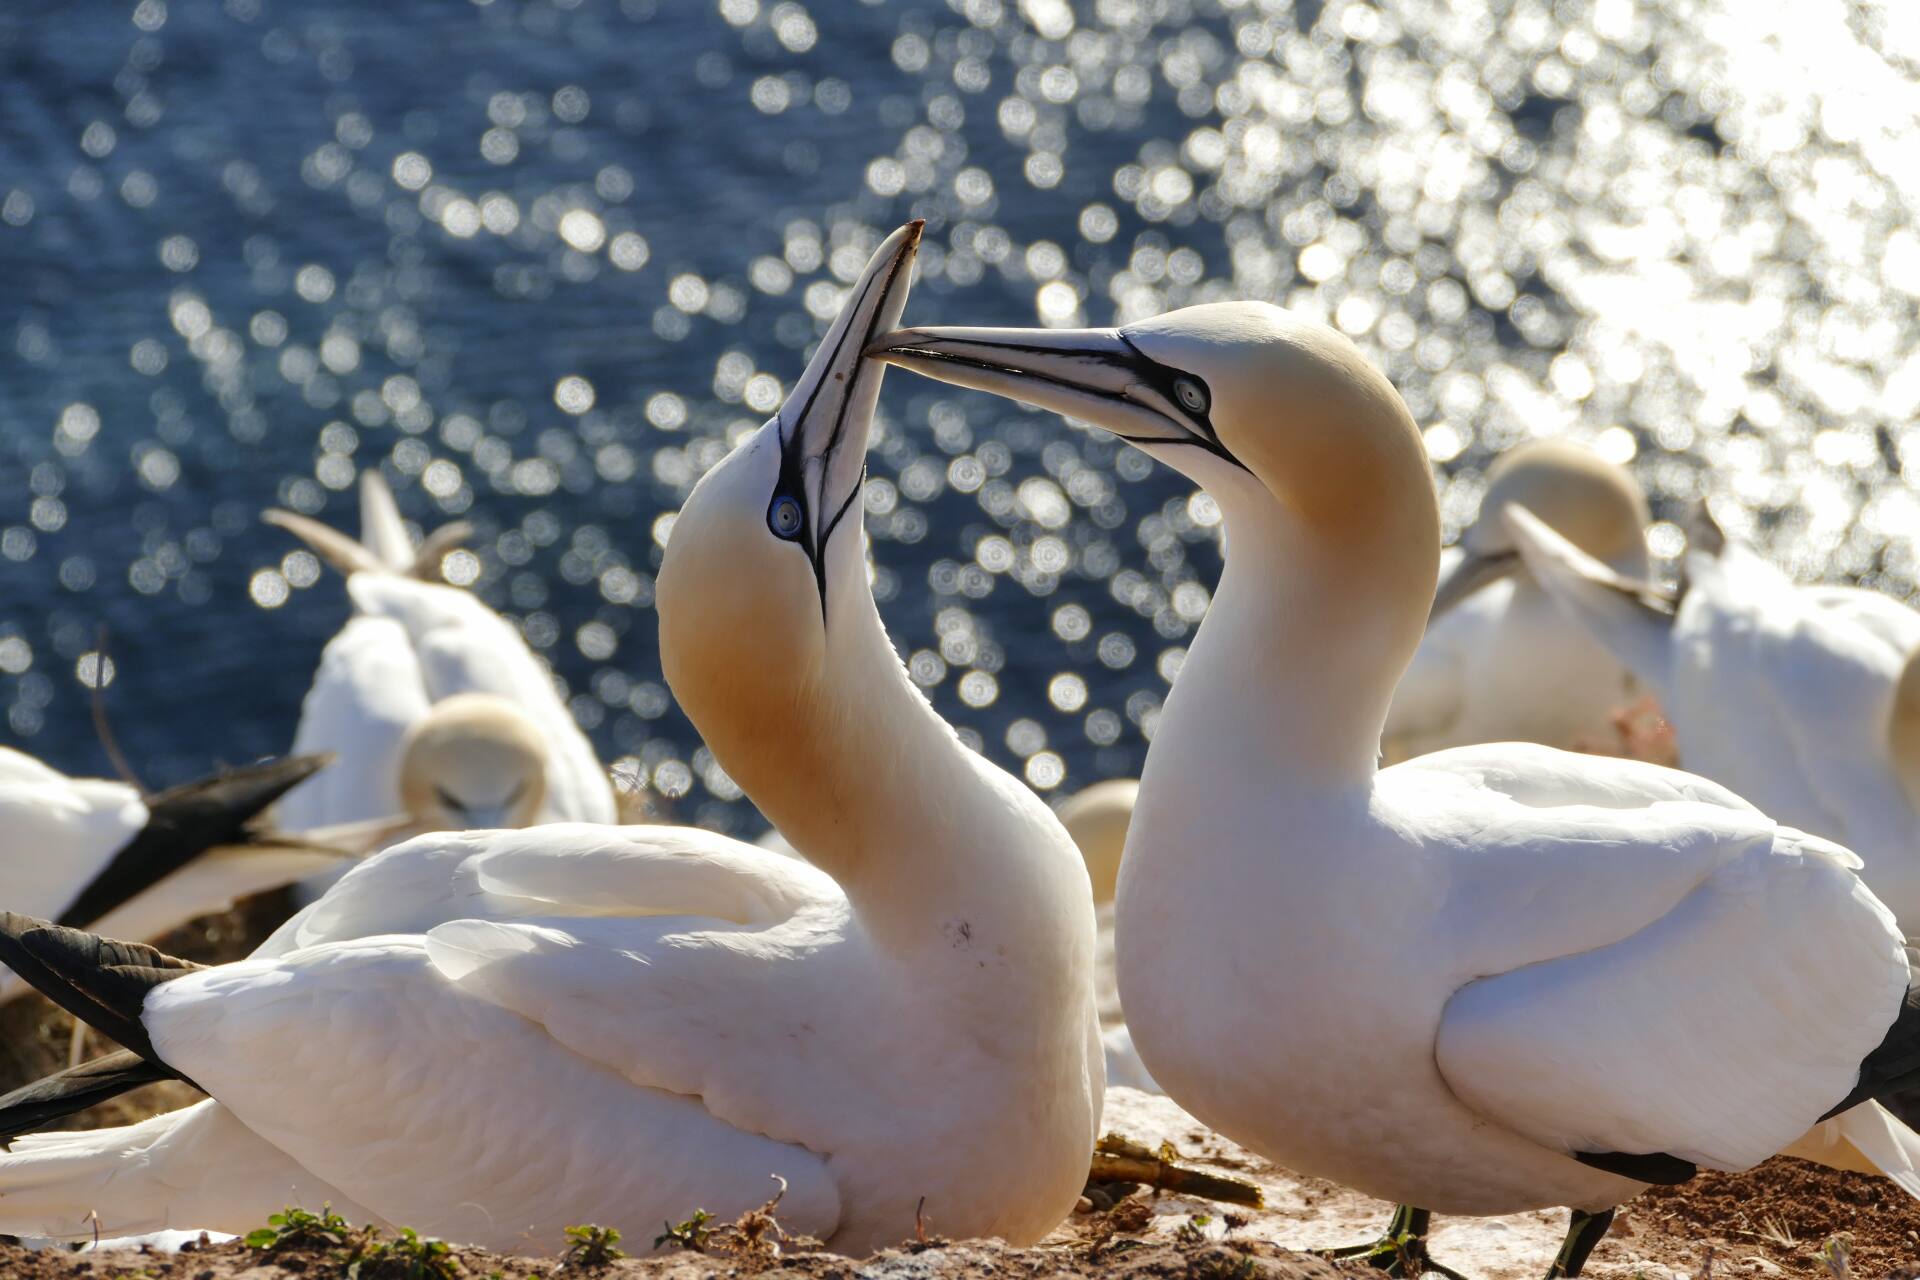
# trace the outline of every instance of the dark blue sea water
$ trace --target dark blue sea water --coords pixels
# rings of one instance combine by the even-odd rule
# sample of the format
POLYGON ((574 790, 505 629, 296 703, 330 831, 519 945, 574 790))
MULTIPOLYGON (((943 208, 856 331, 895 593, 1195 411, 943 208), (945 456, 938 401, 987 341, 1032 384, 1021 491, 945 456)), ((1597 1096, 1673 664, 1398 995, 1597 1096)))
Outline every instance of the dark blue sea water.
MULTIPOLYGON (((926 322, 1107 323, 1205 297, 1267 296, 1336 320, 1387 365, 1428 430, 1452 528, 1471 515, 1484 458, 1522 435, 1574 431, 1640 467, 1661 512, 1710 491, 1808 577, 1830 571, 1912 590, 1914 557, 1901 447, 1920 393, 1899 382, 1920 285, 1909 176, 1885 160, 1914 134, 1913 82, 1870 24, 1812 46, 1704 8, 1503 4, 1461 17, 1448 6, 1137 0, 915 3, 555 0, 383 4, 337 0, 75 2, 0 5, 0 738, 72 772, 107 772, 83 681, 103 629, 115 668, 105 703, 135 768, 152 785, 287 747, 319 649, 347 615, 341 583, 256 516, 280 503, 354 529, 354 472, 380 466, 418 524, 473 520, 481 595, 525 625, 607 759, 629 755, 680 816, 746 828, 753 818, 661 688, 650 599, 656 527, 741 425, 762 420, 879 235, 912 215, 928 218, 928 250, 908 318, 926 322), (1845 74, 1788 76, 1799 58, 1845 74)), ((892 374, 868 503, 884 616, 937 707, 1046 791, 1134 770, 1219 562, 1214 512, 1179 479, 1066 424, 892 374)))

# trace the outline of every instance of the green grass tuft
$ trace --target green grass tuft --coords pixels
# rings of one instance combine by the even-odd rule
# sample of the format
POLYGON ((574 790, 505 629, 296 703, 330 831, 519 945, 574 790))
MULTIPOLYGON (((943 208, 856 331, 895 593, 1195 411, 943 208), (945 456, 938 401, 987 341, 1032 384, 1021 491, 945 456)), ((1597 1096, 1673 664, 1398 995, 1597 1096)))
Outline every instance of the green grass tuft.
MULTIPOLYGON (((561 1258, 562 1266, 598 1267, 626 1257, 625 1252, 617 1247, 621 1239, 621 1232, 614 1228, 591 1225, 568 1226, 564 1231, 570 1242, 561 1258)), ((668 1227, 669 1236, 675 1229, 668 1227)))

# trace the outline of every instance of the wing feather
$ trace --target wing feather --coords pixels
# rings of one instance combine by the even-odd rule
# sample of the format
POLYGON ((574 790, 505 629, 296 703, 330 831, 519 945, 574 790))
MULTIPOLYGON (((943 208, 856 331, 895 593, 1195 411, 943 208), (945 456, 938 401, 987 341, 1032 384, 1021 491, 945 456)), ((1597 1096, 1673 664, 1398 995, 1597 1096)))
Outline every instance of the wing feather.
POLYGON ((1855 875, 1861 860, 1838 845, 1774 823, 1736 795, 1705 779, 1633 760, 1585 757, 1515 743, 1435 754, 1380 775, 1431 816, 1432 829, 1456 835, 1436 928, 1465 959, 1464 980, 1444 1010, 1435 1045, 1436 1064, 1455 1094, 1473 1110, 1543 1145, 1567 1153, 1666 1154, 1716 1169, 1746 1168, 1793 1142, 1848 1091, 1902 1006, 1910 972, 1894 918, 1855 875))
POLYGON ((1478 1112, 1551 1149, 1566 1152, 1666 1153, 1714 1169, 1750 1168, 1795 1141, 1848 1090, 1903 1001, 1910 973, 1892 917, 1824 844, 1782 828, 1778 838, 1725 862, 1670 910, 1616 943, 1549 959, 1469 983, 1448 1002, 1436 1043, 1436 1063, 1456 1095, 1478 1112))
POLYGON ((204 1085, 241 1121, 316 1177, 422 1232, 511 1251, 550 1250, 572 1222, 677 1222, 701 1207, 725 1220, 762 1203, 786 1180, 781 1219, 793 1229, 828 1237, 840 1222, 839 1192, 823 1154, 737 1128, 715 1117, 699 1098, 643 1086, 557 1042, 540 1024, 461 988, 436 966, 425 937, 384 937, 318 947, 274 960, 252 960, 199 973, 194 987, 150 1004, 145 1015, 163 1057, 205 1073, 204 1085), (306 1062, 320 1029, 330 1069, 314 1072, 306 1062))
POLYGON ((391 848, 356 866, 322 898, 283 924, 255 954, 272 957, 315 945, 383 934, 418 933, 458 919, 506 920, 529 916, 695 916, 742 924, 763 924, 789 917, 807 906, 841 901, 841 892, 828 876, 807 864, 697 828, 584 824, 549 824, 519 831, 432 833, 391 848))

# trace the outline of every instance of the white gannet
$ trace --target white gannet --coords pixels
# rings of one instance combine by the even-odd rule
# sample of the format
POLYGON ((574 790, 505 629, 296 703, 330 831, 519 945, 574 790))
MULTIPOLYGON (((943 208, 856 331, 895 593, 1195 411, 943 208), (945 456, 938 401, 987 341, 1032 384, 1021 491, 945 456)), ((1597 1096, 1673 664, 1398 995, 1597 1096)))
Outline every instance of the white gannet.
POLYGON ((361 477, 363 543, 300 515, 270 510, 264 518, 292 532, 344 573, 356 612, 327 646, 303 706, 293 751, 335 753, 337 766, 290 793, 276 811, 279 822, 294 829, 385 818, 404 811, 419 822, 446 828, 475 828, 552 821, 616 822, 612 782, 554 688, 552 676, 513 627, 468 591, 424 578, 466 527, 444 526, 413 553, 390 491, 375 469, 361 477), (529 810, 521 791, 519 744, 530 742, 540 749, 545 777, 541 801, 529 810), (410 781, 401 774, 406 751, 424 736, 436 746, 416 759, 422 775, 410 781), (467 737, 475 760, 459 775, 472 795, 451 784, 467 737), (492 697, 446 709, 442 704, 461 693, 492 697))
MULTIPOLYGON (((321 756, 278 759, 231 769, 150 795, 123 781, 70 777, 19 751, 0 747, 0 907, 139 940, 152 939, 200 915, 225 910, 241 897, 281 886, 338 864, 365 847, 335 847, 329 837, 349 835, 344 830, 297 837, 277 831, 260 816, 277 798, 327 763, 321 756)), ((28 988, 0 968, 0 1000, 10 999, 28 988)))
POLYGON ((1389 699, 1423 632, 1439 564, 1437 503, 1421 437, 1395 390, 1343 335, 1264 303, 1200 305, 1116 330, 914 329, 887 336, 871 349, 894 364, 1068 414, 1117 434, 1203 485, 1223 510, 1228 557, 1214 600, 1168 697, 1144 769, 1117 893, 1120 989, 1140 1056, 1172 1098, 1204 1122, 1280 1163, 1404 1205, 1375 1259, 1420 1256, 1429 1212, 1483 1215, 1565 1204, 1575 1215, 1551 1276, 1577 1275, 1619 1204, 1651 1182, 1683 1181, 1698 1167, 1742 1170, 1784 1149, 1855 1167, 1868 1159, 1920 1195, 1920 1139, 1871 1101, 1920 1046, 1920 1003, 1895 921, 1858 878, 1847 850, 1776 823, 1716 783, 1653 765, 1520 743, 1458 748, 1380 771, 1375 758, 1389 699))
MULTIPOLYGON (((1124 1021, 1114 964, 1114 892, 1127 829, 1138 786, 1137 779, 1111 779, 1089 786, 1060 804, 1055 813, 1081 854, 1090 878, 1096 915, 1095 983, 1108 1087, 1126 1087, 1154 1093, 1162 1092, 1136 1053, 1124 1021)), ((801 856, 777 829, 770 829, 756 840, 758 847, 789 857, 801 856)))
POLYGON ((1613 573, 1519 508, 1506 516, 1532 572, 1570 616, 1626 662, 1661 699, 1689 768, 1728 787, 1782 821, 1844 844, 1865 861, 1862 876, 1911 933, 1920 933, 1920 691, 1920 613, 1880 593, 1842 587, 1802 587, 1749 548, 1726 539, 1703 510, 1694 525, 1678 599, 1613 573))
POLYGON ((782 1223, 855 1253, 912 1236, 918 1216, 940 1232, 1032 1242, 1067 1215, 1085 1183, 1103 1085, 1092 994, 1093 905, 1084 868, 1069 838, 1034 792, 966 747, 913 684, 885 631, 869 586, 860 491, 882 366, 860 354, 873 335, 898 321, 920 232, 916 223, 883 242, 782 409, 702 478, 675 522, 656 593, 665 672, 676 697, 726 770, 805 855, 807 863, 693 828, 574 825, 424 836, 364 863, 240 964, 188 971, 157 955, 11 919, 0 947, 129 1048, 116 1065, 50 1078, 0 1103, 0 1133, 60 1112, 62 1090, 98 1094, 108 1072, 185 1075, 218 1099, 123 1130, 23 1137, 0 1160, 0 1231, 65 1236, 133 1233, 176 1224, 238 1229, 295 1200, 510 1251, 550 1249, 566 1224, 677 1222, 701 1207, 725 1219, 766 1201, 783 1178, 782 1223))
POLYGON ((1594 557, 1626 575, 1647 578, 1650 563, 1644 532, 1650 517, 1644 494, 1629 473, 1587 449, 1559 439, 1521 443, 1500 456, 1489 469, 1480 514, 1456 547, 1445 554, 1427 631, 1389 706, 1382 745, 1389 761, 1448 747, 1498 741, 1532 741, 1560 747, 1612 741, 1611 717, 1633 699, 1631 676, 1615 657, 1564 614, 1524 569, 1501 515, 1510 504, 1524 505, 1594 557))

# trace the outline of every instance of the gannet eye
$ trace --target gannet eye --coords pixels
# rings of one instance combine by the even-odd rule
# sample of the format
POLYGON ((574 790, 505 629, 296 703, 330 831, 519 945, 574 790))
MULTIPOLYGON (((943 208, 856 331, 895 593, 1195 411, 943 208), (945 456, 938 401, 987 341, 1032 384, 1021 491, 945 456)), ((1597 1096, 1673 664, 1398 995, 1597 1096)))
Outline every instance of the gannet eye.
POLYGON ((1182 376, 1174 380, 1174 393, 1181 406, 1193 413, 1206 413, 1210 404, 1210 398, 1204 385, 1195 379, 1182 376))
POLYGON ((459 800, 442 787, 436 785, 434 789, 437 799, 449 812, 464 815, 467 811, 466 806, 459 800))
POLYGON ((776 536, 790 541, 799 535, 803 522, 803 515, 800 503, 792 495, 780 494, 775 496, 769 508, 767 517, 769 528, 776 536))

